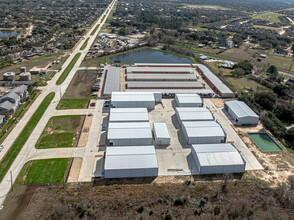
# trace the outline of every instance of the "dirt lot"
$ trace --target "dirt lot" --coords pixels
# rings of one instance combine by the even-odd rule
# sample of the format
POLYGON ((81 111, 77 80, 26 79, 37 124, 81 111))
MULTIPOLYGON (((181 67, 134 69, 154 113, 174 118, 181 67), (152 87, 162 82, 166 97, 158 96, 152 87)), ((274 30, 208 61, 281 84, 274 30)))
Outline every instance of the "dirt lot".
POLYGON ((93 184, 78 184, 68 185, 63 188, 61 185, 42 186, 38 185, 18 186, 9 197, 4 204, 4 208, 0 213, 0 219, 108 219, 165 219, 167 215, 171 215, 173 219, 242 219, 246 218, 255 219, 291 219, 294 213, 293 190, 281 186, 276 188, 269 188, 254 180, 248 178, 249 174, 245 174, 242 180, 225 178, 225 180, 205 181, 205 178, 196 180, 186 177, 162 177, 155 179, 130 180, 124 184, 117 185, 115 181, 108 181, 100 180, 93 184), (160 181, 167 182, 166 178, 170 182, 162 185, 160 181))
POLYGON ((94 83, 97 76, 97 71, 93 71, 89 70, 85 71, 83 70, 77 72, 74 77, 66 91, 63 97, 65 99, 82 99, 89 98, 91 93, 91 89, 94 83))

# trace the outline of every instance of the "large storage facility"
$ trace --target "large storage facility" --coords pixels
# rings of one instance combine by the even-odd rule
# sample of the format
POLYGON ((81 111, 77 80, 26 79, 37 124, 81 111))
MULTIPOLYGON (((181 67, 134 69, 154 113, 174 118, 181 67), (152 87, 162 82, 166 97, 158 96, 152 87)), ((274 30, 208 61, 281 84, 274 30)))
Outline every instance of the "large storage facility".
POLYGON ((110 122, 109 124, 107 138, 108 144, 111 146, 133 146, 148 145, 152 145, 153 141, 152 134, 150 126, 148 122, 124 123, 114 123, 110 122))
POLYGON ((193 74, 193 69, 190 67, 169 67, 127 67, 126 69, 126 73, 128 74, 132 73, 133 74, 139 74, 137 73, 146 74, 193 74))
POLYGON ((149 110, 151 110, 155 108, 155 97, 154 93, 150 92, 146 92, 142 93, 138 92, 114 92, 112 93, 111 102, 112 106, 118 108, 146 108, 149 110))
POLYGON ((176 94, 175 96, 175 100, 178 107, 202 107, 203 105, 203 101, 199 94, 193 93, 195 94, 176 94))
POLYGON ((180 124, 184 121, 214 121, 215 119, 213 115, 208 108, 204 107, 176 107, 176 116, 180 124))
POLYGON ((127 81, 197 81, 197 77, 193 74, 127 74, 127 81))
POLYGON ((121 178, 142 177, 147 177, 158 176, 158 165, 157 158, 154 146, 127 146, 123 147, 107 147, 105 155, 104 176, 106 178, 121 178))
POLYGON ((226 134, 220 125, 215 121, 182 121, 182 129, 184 136, 188 143, 189 144, 203 144, 220 143, 224 143, 226 140, 226 134))
POLYGON ((238 125, 251 124, 258 124, 259 120, 259 116, 245 103, 242 101, 229 101, 225 102, 225 108, 232 117, 236 122, 238 125))
POLYGON ((192 154, 197 168, 200 174, 211 174, 232 173, 241 173, 245 172, 245 167, 246 163, 245 161, 233 144, 227 143, 223 143, 221 144, 206 144, 192 145, 192 154))
POLYGON ((153 82, 149 81, 128 81, 127 86, 128 89, 191 89, 201 89, 205 87, 200 83, 202 82, 194 81, 157 81, 153 82))
POLYGON ((177 67, 181 68, 186 67, 191 67, 191 64, 187 63, 134 63, 134 66, 141 67, 177 67))
POLYGON ((170 136, 167 127, 165 123, 154 123, 153 128, 154 132, 154 136, 156 145, 169 145, 170 143, 170 136))
POLYGON ((234 93, 215 75, 204 65, 202 64, 196 64, 196 68, 197 70, 207 82, 210 86, 213 89, 222 97, 234 97, 234 93))
POLYGON ((109 122, 149 122, 149 120, 147 108, 112 108, 110 109, 109 122))
POLYGON ((111 92, 119 92, 120 90, 120 67, 110 66, 109 65, 107 72, 104 87, 103 94, 109 96, 113 93, 111 92))
MULTIPOLYGON (((187 89, 183 90, 175 89, 148 89, 148 92, 154 92, 154 93, 158 92, 164 94, 171 94, 173 95, 177 93, 193 94, 197 93, 198 94, 202 97, 211 97, 215 94, 214 93, 211 89, 187 89)), ((144 89, 143 91, 140 89, 126 89, 126 92, 144 92, 144 89)))

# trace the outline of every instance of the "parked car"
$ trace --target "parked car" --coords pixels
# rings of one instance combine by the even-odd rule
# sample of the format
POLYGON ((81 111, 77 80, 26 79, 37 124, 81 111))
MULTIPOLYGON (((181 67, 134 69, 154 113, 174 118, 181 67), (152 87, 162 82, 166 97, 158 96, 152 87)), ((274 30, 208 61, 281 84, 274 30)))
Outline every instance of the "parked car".
POLYGON ((4 148, 4 146, 2 145, 0 145, 0 153, 4 148))
POLYGON ((95 103, 90 103, 90 106, 95 106, 97 104, 95 103))

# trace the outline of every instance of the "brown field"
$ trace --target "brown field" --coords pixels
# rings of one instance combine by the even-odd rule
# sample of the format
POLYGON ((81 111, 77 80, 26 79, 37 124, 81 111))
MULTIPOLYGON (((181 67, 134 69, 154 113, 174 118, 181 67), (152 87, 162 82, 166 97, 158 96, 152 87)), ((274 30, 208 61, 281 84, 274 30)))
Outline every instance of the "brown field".
POLYGON ((241 46, 240 48, 233 48, 229 49, 219 55, 229 56, 228 57, 236 58, 240 60, 251 60, 255 58, 257 59, 261 53, 266 53, 266 51, 263 52, 258 50, 254 50, 249 48, 245 46, 241 46))
POLYGON ((238 91, 243 90, 241 89, 252 88, 256 90, 261 89, 263 90, 267 88, 260 84, 256 82, 245 77, 240 78, 238 77, 225 77, 226 81, 233 86, 234 86, 235 90, 238 91))
POLYGON ((223 180, 209 181, 205 181, 205 179, 195 179, 187 177, 161 177, 154 181, 153 179, 133 180, 125 181, 125 184, 115 184, 119 181, 109 181, 99 180, 93 184, 76 184, 63 186, 61 185, 18 185, 10 195, 4 204, 4 208, 0 213, 0 219, 104 219, 164 219, 169 212, 174 219, 242 219, 246 218, 255 219, 289 219, 294 215, 293 206, 293 201, 291 195, 287 194, 285 199, 283 199, 284 195, 286 189, 282 187, 270 188, 255 180, 248 178, 249 174, 244 174, 242 180, 228 177, 218 177, 223 180), (161 184, 159 179, 168 179, 169 183, 161 184))
POLYGON ((77 71, 75 75, 65 93, 63 97, 65 99, 89 99, 91 93, 91 89, 95 81, 97 75, 97 71, 89 70, 80 70, 82 71, 77 71))

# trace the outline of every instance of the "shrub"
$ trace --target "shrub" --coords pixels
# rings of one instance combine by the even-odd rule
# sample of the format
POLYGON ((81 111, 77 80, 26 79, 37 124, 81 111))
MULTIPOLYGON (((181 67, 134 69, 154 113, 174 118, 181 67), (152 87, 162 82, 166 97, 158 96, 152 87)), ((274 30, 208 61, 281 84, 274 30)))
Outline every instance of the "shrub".
POLYGON ((185 202, 183 199, 179 198, 178 198, 174 201, 174 205, 177 206, 183 206, 185 202))
POLYGON ((219 215, 220 213, 220 205, 219 207, 218 205, 214 207, 214 213, 215 215, 219 215))
POLYGON ((273 109, 276 102, 276 96, 275 98, 274 94, 267 92, 258 92, 260 93, 256 93, 254 98, 255 102, 257 102, 259 105, 268 110, 272 110, 273 109))
POLYGON ((138 213, 142 213, 144 210, 144 206, 142 204, 137 210, 138 213))
POLYGON ((165 220, 172 220, 173 218, 171 214, 171 213, 168 212, 165 217, 165 220))

